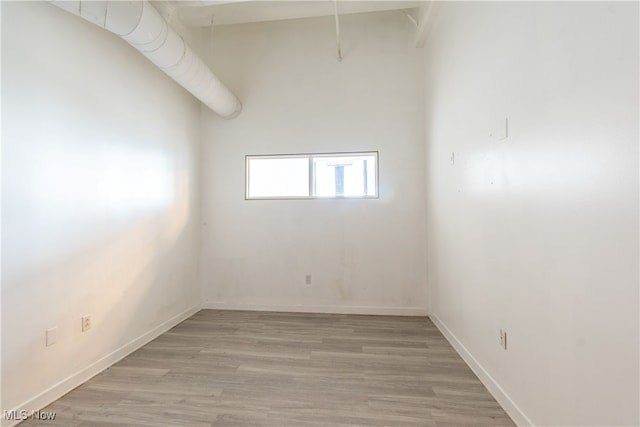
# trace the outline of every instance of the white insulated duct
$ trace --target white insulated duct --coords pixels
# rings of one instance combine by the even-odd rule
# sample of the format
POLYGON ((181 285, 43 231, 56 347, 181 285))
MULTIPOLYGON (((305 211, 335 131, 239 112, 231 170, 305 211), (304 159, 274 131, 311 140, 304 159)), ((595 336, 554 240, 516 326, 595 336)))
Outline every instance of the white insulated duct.
POLYGON ((168 24, 156 9, 146 0, 122 1, 99 1, 89 0, 59 1, 53 0, 51 3, 121 37, 139 51, 158 67, 221 117, 231 119, 238 115, 242 107, 241 103, 233 93, 217 78, 203 61, 168 24))

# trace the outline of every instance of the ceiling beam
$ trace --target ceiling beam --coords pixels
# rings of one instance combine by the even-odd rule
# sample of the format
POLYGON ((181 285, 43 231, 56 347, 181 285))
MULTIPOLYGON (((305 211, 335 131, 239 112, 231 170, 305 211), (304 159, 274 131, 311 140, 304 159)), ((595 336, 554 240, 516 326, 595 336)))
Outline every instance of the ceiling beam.
MULTIPOLYGON (((334 16, 333 1, 321 0, 310 0, 308 1, 238 1, 195 7, 180 7, 178 13, 180 18, 187 27, 201 27, 281 20, 290 19, 329 16, 334 16)), ((339 7, 341 16, 349 14, 382 11, 410 9, 419 7, 423 2, 419 1, 392 0, 368 1, 344 1, 340 0, 339 7)), ((201 0, 202 4, 206 4, 208 0, 201 0)))

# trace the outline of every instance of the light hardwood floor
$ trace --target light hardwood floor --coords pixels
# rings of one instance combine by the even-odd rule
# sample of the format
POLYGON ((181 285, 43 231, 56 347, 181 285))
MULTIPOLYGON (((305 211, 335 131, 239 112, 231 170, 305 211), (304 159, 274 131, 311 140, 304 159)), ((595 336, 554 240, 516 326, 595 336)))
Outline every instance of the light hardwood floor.
POLYGON ((411 317, 253 312, 203 310, 172 329, 44 409, 57 412, 56 421, 27 420, 20 427, 43 426, 244 426, 248 427, 275 426, 303 427, 308 426, 438 426, 513 426, 513 423, 428 318, 411 317))

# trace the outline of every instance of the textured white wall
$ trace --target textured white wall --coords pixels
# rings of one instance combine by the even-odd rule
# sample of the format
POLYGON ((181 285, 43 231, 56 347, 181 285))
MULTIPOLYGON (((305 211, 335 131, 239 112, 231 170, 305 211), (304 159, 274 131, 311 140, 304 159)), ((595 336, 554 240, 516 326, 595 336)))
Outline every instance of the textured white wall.
POLYGON ((2 7, 2 267, 2 410, 23 407, 30 411, 73 386, 76 379, 114 357, 123 356, 122 348, 201 304, 198 280, 199 250, 199 103, 119 38, 49 4, 3 2, 2 7), (45 329, 58 326, 58 344, 45 348, 45 329), (93 315, 93 328, 85 334, 80 331, 80 317, 87 314, 93 315))
POLYGON ((638 386, 638 262, 638 3, 496 3, 446 3, 426 48, 427 221, 430 311, 438 320, 513 402, 502 400, 506 407, 516 407, 537 426, 638 425, 638 386), (509 117, 509 138, 503 141, 491 136, 505 117, 509 117), (499 347, 499 328, 508 331, 508 351, 499 347), (454 151, 456 161, 452 167, 450 157, 454 151))
POLYGON ((335 33, 333 17, 222 27, 201 32, 201 52, 208 56, 214 70, 244 102, 244 112, 234 121, 225 121, 203 110, 203 294, 205 306, 320 311, 426 313, 425 275, 424 204, 423 90, 420 83, 423 79, 422 53, 412 46, 414 28, 401 12, 343 16, 341 23, 344 61, 336 61, 335 33), (376 200, 342 200, 244 201, 244 155, 265 154, 346 151, 379 150, 380 198, 376 200), (305 286, 305 274, 313 275, 313 285, 305 286))

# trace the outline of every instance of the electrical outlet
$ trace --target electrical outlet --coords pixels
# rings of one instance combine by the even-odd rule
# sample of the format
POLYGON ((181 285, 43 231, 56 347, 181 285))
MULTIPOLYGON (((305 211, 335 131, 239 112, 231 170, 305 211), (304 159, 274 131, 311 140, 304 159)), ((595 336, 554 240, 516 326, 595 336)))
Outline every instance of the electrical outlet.
POLYGON ((507 332, 501 329, 500 332, 500 346, 505 350, 507 350, 507 332))
POLYGON ((85 332, 91 329, 92 326, 91 317, 90 315, 86 315, 88 316, 83 316, 81 320, 82 322, 82 332, 85 332))
POLYGON ((509 134, 509 126, 508 117, 504 117, 497 120, 493 123, 493 130, 489 133, 489 137, 496 140, 504 140, 508 138, 509 134))
POLYGON ((46 332, 46 345, 47 347, 52 345, 56 343, 57 341, 57 327, 52 327, 54 328, 47 329, 46 332))
POLYGON ((312 275, 309 274, 305 276, 305 284, 307 285, 311 285, 312 283, 312 275))

